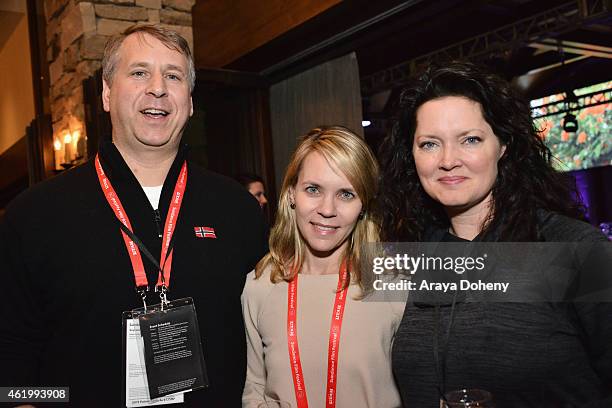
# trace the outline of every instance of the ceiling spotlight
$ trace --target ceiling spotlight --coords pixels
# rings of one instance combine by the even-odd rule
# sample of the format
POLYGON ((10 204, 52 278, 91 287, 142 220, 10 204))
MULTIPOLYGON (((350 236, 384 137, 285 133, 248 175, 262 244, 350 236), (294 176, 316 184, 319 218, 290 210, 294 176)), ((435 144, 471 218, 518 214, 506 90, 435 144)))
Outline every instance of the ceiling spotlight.
POLYGON ((576 132, 578 129, 578 122, 576 118, 576 116, 571 113, 567 113, 563 119, 563 128, 565 132, 572 133, 576 132))
POLYGON ((371 121, 367 120, 362 120, 362 127, 367 127, 371 125, 371 121))

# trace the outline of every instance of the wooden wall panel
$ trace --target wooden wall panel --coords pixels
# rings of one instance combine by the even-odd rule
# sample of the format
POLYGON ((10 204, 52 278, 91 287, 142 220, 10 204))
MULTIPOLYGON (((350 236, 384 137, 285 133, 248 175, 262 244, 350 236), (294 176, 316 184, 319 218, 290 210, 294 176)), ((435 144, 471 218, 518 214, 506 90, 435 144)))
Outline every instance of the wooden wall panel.
POLYGON ((237 0, 235 1, 198 1, 192 10, 193 20, 195 59, 196 67, 201 68, 209 67, 219 68, 224 66, 339 3, 342 0, 267 0, 263 3, 259 0, 237 0))

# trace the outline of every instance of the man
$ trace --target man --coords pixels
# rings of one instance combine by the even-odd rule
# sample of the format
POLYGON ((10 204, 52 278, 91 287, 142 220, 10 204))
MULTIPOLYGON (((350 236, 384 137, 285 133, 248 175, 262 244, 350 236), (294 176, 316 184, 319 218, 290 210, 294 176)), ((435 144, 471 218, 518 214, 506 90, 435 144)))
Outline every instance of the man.
POLYGON ((262 210, 268 202, 265 192, 264 182, 261 176, 249 173, 241 173, 234 178, 246 188, 249 192, 258 202, 262 210))
MULTIPOLYGON (((105 196, 103 177, 107 177, 123 207, 133 233, 158 261, 166 238, 166 218, 182 176, 186 176, 186 184, 173 233, 168 286, 170 300, 188 297, 194 298, 210 387, 185 394, 186 405, 205 407, 239 407, 245 372, 245 342, 240 303, 245 276, 265 252, 264 225, 258 205, 238 184, 204 170, 186 160, 186 148, 179 143, 185 126, 192 113, 191 93, 195 80, 193 61, 186 41, 174 32, 154 26, 136 26, 113 39, 107 45, 103 62, 103 103, 113 122, 112 139, 101 143, 98 159, 37 185, 10 203, 0 227, 0 277, 3 289, 0 298, 0 386, 70 386, 70 407, 125 406, 122 343, 122 312, 143 306, 137 290, 137 257, 128 254, 126 234, 121 231, 119 218, 105 196)), ((140 250, 149 288, 155 287, 160 272, 140 250)), ((150 290, 146 298, 149 305, 159 302, 158 294, 150 290)))

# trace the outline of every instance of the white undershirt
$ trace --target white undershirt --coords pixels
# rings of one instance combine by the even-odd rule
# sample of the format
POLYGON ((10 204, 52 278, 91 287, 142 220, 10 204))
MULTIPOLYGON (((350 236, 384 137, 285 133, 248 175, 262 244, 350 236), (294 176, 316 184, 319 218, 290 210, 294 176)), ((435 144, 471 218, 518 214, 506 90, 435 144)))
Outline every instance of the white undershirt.
POLYGON ((155 210, 158 209, 159 202, 162 189, 163 185, 159 185, 161 186, 146 187, 142 187, 151 205, 155 210))

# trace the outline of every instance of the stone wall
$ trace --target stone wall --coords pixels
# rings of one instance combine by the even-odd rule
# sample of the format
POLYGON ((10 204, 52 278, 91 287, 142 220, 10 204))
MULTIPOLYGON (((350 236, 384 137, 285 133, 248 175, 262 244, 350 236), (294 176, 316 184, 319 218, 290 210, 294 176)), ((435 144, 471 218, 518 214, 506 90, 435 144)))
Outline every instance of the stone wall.
MULTIPOLYGON (((64 149, 64 143, 73 143, 65 149, 66 156, 60 155, 62 160, 69 162, 79 156, 84 156, 85 137, 84 112, 82 81, 100 69, 105 42, 113 35, 136 23, 157 23, 177 31, 186 38, 193 51, 192 17, 191 10, 196 0, 46 0, 45 5, 45 12, 47 27, 47 59, 49 63, 50 85, 50 97, 55 149, 64 149)), ((59 169, 59 162, 55 167, 59 169)))

